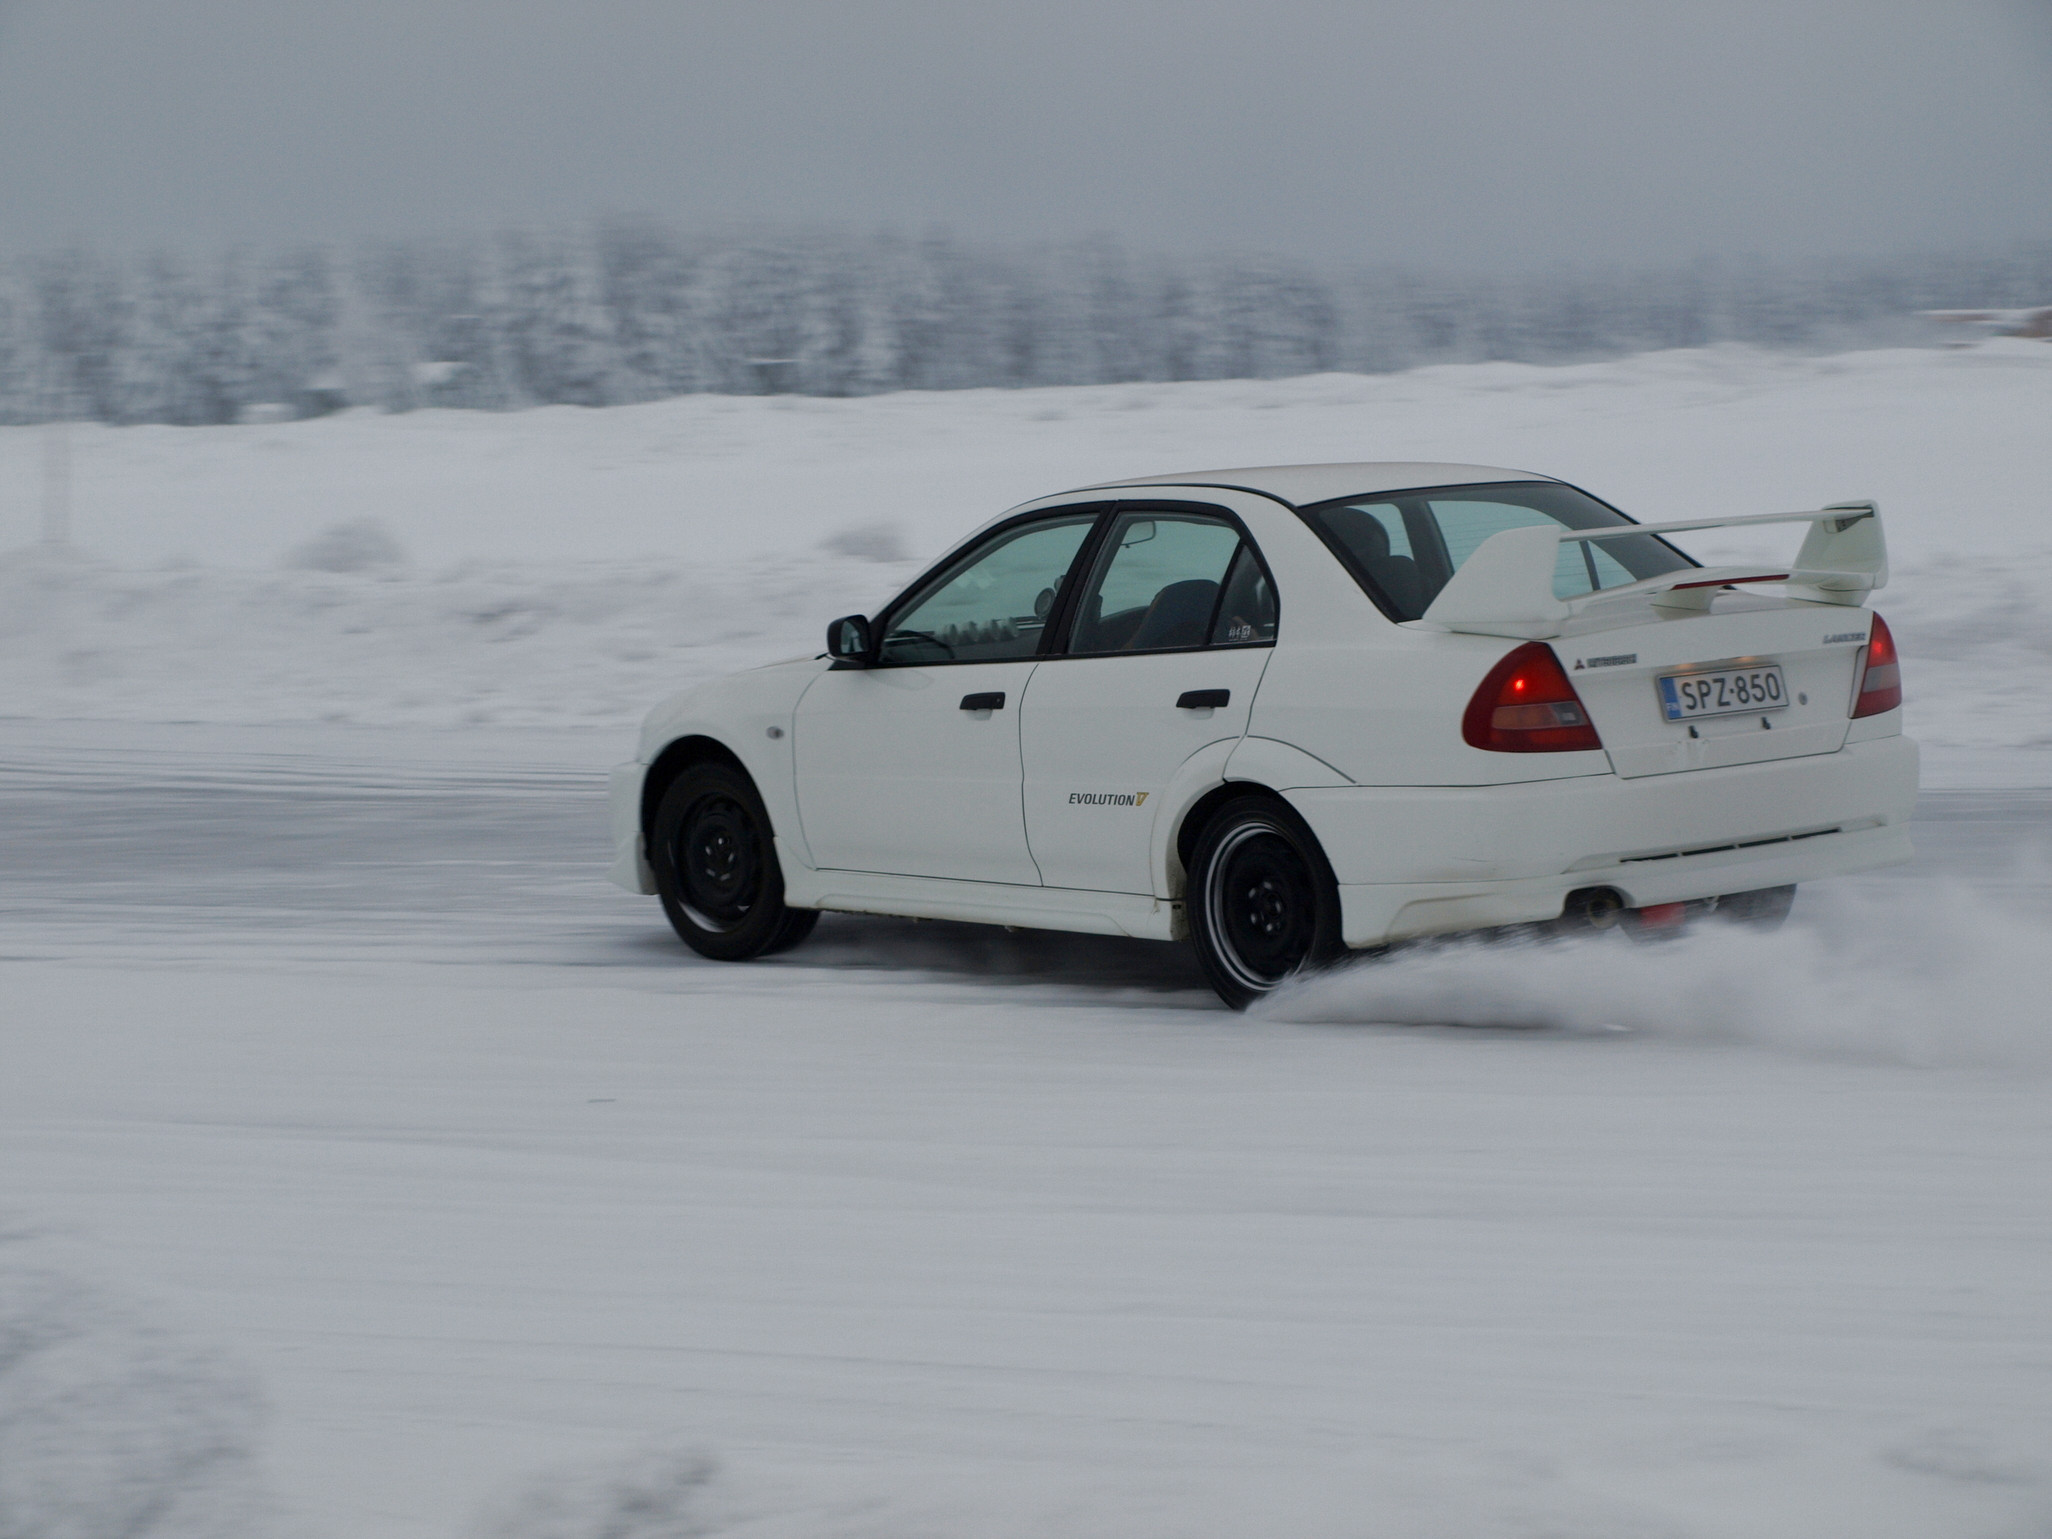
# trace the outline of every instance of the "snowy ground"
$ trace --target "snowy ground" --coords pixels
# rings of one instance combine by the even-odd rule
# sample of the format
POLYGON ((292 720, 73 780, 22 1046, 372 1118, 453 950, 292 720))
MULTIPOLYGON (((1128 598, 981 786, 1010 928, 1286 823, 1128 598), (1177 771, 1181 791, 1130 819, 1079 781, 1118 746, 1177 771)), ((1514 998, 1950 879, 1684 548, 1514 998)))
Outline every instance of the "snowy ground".
MULTIPOLYGON (((1341 1536, 2023 1536, 2052 1520, 2052 774, 2044 774, 2049 348, 1801 361, 1714 353, 1556 371, 1493 368, 1392 378, 844 403, 690 402, 618 412, 372 419, 199 433, 78 434, 80 563, 16 559, 0 577, 0 1527, 0 1531, 660 1539, 701 1531, 776 1539, 1341 1536), (805 948, 749 969, 698 964, 669 939, 652 904, 604 886, 598 769, 624 752, 633 715, 674 680, 807 642, 821 618, 871 602, 961 526, 1033 492, 1135 468, 1373 454, 1461 456, 1558 470, 1648 515, 1881 496, 1904 572, 1887 594, 1944 786, 1921 807, 1916 868, 1818 887, 1780 937, 1522 951, 1430 951, 1314 985, 1253 1020, 1219 1010, 1177 949, 831 917, 805 948), (356 516, 381 517, 412 560, 350 573, 293 550, 356 516), (777 494, 739 514, 672 511, 753 476, 777 494), (606 508, 552 516, 550 485, 606 508)), ((0 434, 0 464, 33 467, 34 435, 0 434)))
POLYGON ((505 735, 456 757, 435 739, 337 729, 216 731, 17 728, 6 772, 0 1206, 69 1235, 70 1265, 122 1297, 154 1300, 234 1361, 170 1377, 262 1386, 268 1430, 237 1421, 235 1480, 259 1465, 308 1532, 443 1535, 531 1487, 575 1514, 505 1519, 507 1533, 617 1534, 579 1484, 710 1452, 722 1472, 693 1498, 723 1531, 769 1535, 2008 1535, 2052 1517, 2047 956, 2049 795, 1951 792, 1926 808, 1922 870, 1842 884, 1774 942, 1438 957, 1346 975, 1249 1022, 1219 1010, 1174 947, 829 918, 812 944, 773 965, 722 969, 681 955, 652 906, 594 883, 595 788, 560 769, 564 738, 505 735))

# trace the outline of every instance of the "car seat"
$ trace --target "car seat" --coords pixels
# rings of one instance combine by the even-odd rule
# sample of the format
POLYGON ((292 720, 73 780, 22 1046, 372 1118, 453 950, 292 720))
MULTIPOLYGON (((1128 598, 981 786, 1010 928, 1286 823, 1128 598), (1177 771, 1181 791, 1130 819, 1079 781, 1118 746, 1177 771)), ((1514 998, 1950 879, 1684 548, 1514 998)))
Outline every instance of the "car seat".
POLYGON ((1219 592, 1219 583, 1201 578, 1171 583, 1158 591, 1124 650, 1134 651, 1203 646, 1219 592))
POLYGON ((1372 581, 1393 604, 1405 620, 1420 617, 1429 602, 1424 579, 1413 557, 1392 553, 1388 531, 1378 518, 1363 509, 1345 508, 1329 516, 1328 523, 1372 581))

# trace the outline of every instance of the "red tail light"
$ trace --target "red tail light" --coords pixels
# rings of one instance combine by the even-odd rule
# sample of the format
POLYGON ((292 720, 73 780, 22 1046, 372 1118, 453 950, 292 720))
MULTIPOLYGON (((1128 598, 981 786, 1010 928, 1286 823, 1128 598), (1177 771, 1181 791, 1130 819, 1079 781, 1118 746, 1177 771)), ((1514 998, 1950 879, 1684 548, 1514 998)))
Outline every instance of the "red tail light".
POLYGON ((1538 641, 1518 647, 1500 660, 1479 685, 1463 716, 1463 738, 1470 746, 1491 751, 1522 752, 1601 750, 1601 740, 1552 648, 1538 641))
POLYGON ((1871 615, 1869 639, 1856 672, 1851 717, 1855 719, 1876 715, 1899 707, 1902 702, 1901 676, 1898 656, 1891 632, 1881 616, 1877 613, 1871 615))

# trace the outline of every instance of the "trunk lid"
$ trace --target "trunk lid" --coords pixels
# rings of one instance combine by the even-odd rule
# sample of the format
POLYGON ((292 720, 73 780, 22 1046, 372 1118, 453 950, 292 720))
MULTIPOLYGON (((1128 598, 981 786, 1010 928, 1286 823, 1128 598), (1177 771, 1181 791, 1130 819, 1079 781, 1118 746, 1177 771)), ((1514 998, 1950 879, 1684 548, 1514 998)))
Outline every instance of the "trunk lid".
POLYGON ((1550 643, 1595 725, 1618 776, 1632 778, 1836 752, 1846 741, 1856 664, 1871 627, 1870 610, 1742 593, 1720 593, 1707 610, 1695 612, 1656 607, 1648 597, 1637 593, 1591 603, 1565 624, 1550 643), (1787 702, 1779 707, 1681 720, 1668 720, 1660 678, 1771 665, 1781 667, 1787 702))

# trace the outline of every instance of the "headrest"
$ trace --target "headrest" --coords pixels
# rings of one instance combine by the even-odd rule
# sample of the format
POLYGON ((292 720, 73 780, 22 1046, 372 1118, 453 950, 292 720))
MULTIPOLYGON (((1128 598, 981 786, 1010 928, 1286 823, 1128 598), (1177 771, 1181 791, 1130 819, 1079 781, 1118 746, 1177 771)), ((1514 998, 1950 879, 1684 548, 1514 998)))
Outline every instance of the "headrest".
POLYGON ((1371 562, 1387 558, 1392 553, 1388 531, 1378 518, 1363 509, 1347 508, 1334 516, 1334 522, 1342 530, 1344 539, 1360 559, 1371 562))

